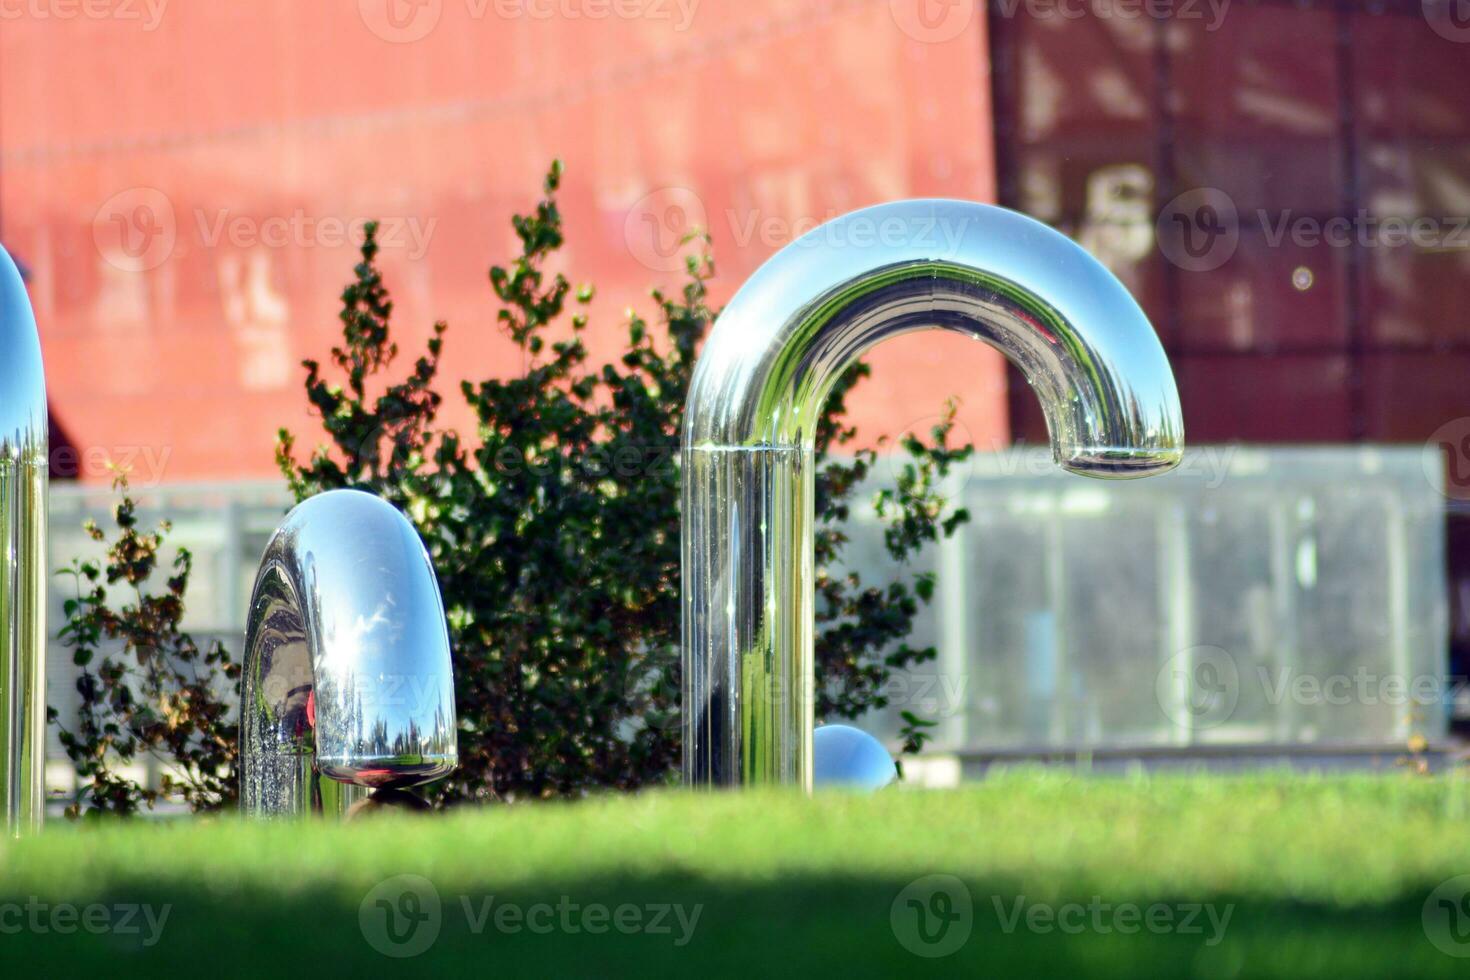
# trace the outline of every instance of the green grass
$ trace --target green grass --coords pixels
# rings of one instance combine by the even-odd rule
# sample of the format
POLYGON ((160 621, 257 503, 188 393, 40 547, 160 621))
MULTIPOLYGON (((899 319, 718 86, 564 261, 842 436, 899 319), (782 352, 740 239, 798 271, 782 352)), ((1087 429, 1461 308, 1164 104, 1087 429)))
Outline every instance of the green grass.
MULTIPOLYGON (((1087 779, 1017 771, 956 792, 890 791, 876 796, 666 793, 565 804, 527 805, 426 817, 382 817, 345 826, 308 823, 253 825, 230 819, 52 829, 0 852, 0 974, 143 976, 232 976, 284 971, 331 975, 353 970, 426 975, 479 968, 486 975, 706 976, 783 974, 1026 976, 1465 976, 1470 964, 1436 949, 1423 922, 1426 899, 1445 880, 1470 873, 1470 790, 1463 779, 1392 777, 1291 777, 1087 779), (407 874, 427 878, 441 902, 439 938, 416 959, 386 959, 365 940, 360 911, 380 937, 384 913, 366 896, 385 879, 407 874), (155 944, 141 915, 138 934, 59 932, 18 921, 55 904, 146 904, 169 915, 155 944), (937 914, 947 907, 907 887, 928 875, 956 876, 972 902, 971 923, 931 933, 964 944, 943 958, 916 957, 914 898, 937 914), (661 922, 670 932, 589 932, 581 917, 589 905, 651 919, 657 906, 681 906, 693 933, 671 912, 661 922), (533 916, 541 934, 512 918, 497 930, 494 911, 506 905, 533 916), (1190 930, 1162 929, 1166 915, 1178 924, 1198 905, 1190 930), (474 916, 493 898, 491 920, 477 933, 474 916), (1063 910, 1065 931, 1043 917, 1050 911, 1063 910)), ((393 891, 394 907, 414 911, 393 891)))

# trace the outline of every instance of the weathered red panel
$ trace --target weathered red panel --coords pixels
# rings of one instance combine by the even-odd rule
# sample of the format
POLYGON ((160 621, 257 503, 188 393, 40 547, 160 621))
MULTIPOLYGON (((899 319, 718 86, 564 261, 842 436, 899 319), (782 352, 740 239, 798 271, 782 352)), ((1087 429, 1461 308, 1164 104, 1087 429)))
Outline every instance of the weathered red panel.
MULTIPOLYGON (((284 423, 316 440, 300 390, 300 358, 323 355, 336 334, 336 300, 356 254, 342 225, 378 216, 396 230, 383 255, 405 351, 413 352, 436 317, 452 322, 447 361, 456 378, 513 369, 513 353, 497 334, 485 270, 512 250, 509 214, 530 204, 550 158, 568 161, 566 273, 599 285, 592 340, 599 355, 616 351, 625 306, 648 308, 647 287, 676 281, 675 235, 694 219, 712 230, 720 266, 718 294, 726 297, 763 258, 813 222, 867 204, 919 194, 994 199, 984 17, 969 5, 953 5, 939 21, 921 20, 907 4, 882 1, 798 4, 766 0, 332 0, 225 3, 214 0, 119 0, 63 20, 68 0, 42 0, 0 29, 0 236, 30 268, 56 415, 77 448, 121 455, 146 449, 155 463, 135 463, 139 480, 269 476, 275 430, 284 423)), ((927 334, 897 342, 876 357, 877 378, 854 407, 867 435, 896 434, 960 393, 969 434, 984 445, 1005 441, 1004 380, 998 357, 957 338, 927 334)))

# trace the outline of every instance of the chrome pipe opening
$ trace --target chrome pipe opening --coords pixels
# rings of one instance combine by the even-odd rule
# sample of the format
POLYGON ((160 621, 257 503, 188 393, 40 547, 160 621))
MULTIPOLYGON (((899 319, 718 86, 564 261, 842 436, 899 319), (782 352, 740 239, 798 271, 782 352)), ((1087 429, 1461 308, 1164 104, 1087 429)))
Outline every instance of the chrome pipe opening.
POLYGON ((323 813, 340 818, 375 789, 399 789, 443 778, 457 766, 457 728, 450 646, 442 600, 432 564, 415 529, 395 508, 371 494, 335 490, 307 500, 292 511, 268 543, 255 584, 247 625, 242 698, 242 810, 256 816, 323 813))
POLYGON ((835 383, 855 360, 890 336, 932 328, 958 331, 997 348, 1016 364, 1041 401, 1056 463, 1071 472, 1109 480, 1149 476, 1175 467, 1182 455, 1183 425, 1174 377, 1153 328, 1122 284, 1076 243, 1039 222, 1005 209, 961 201, 913 200, 864 209, 821 226, 779 252, 755 273, 721 314, 694 371, 683 430, 683 724, 685 781, 692 785, 795 784, 812 788, 814 447, 817 419, 835 383))
POLYGON ((44 815, 45 687, 48 461, 48 416, 43 364, 35 320, 21 275, 6 251, 0 246, 0 805, 6 837, 14 837, 39 831, 44 815))

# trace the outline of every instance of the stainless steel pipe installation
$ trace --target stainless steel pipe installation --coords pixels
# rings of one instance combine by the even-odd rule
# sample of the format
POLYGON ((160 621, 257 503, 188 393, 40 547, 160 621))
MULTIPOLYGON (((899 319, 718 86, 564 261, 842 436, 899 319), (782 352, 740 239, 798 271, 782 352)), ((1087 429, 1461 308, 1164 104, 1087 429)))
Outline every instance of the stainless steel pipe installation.
POLYGON ((1092 477, 1123 479, 1153 475, 1178 465, 1184 432, 1174 377, 1153 328, 1125 287, 1078 245, 1041 223, 1001 208, 950 200, 913 200, 858 211, 821 226, 783 249, 755 273, 721 314, 694 371, 683 430, 682 616, 684 776, 691 785, 788 784, 812 788, 814 521, 813 457, 816 422, 833 385, 856 359, 889 336, 933 328, 958 331, 999 349, 1019 368, 1042 402, 1056 463, 1069 471, 1092 477))
POLYGON ((321 494, 296 506, 269 541, 255 584, 247 622, 242 699, 242 810, 253 816, 296 816, 317 813, 339 818, 372 790, 401 789, 448 775, 458 763, 454 681, 446 619, 435 571, 415 529, 395 508, 371 494, 344 490, 321 494))
POLYGON ((47 563, 48 428, 47 400, 40 346, 34 315, 18 269, 4 249, 0 247, 0 804, 6 836, 14 837, 40 830, 44 812, 45 678, 47 563))

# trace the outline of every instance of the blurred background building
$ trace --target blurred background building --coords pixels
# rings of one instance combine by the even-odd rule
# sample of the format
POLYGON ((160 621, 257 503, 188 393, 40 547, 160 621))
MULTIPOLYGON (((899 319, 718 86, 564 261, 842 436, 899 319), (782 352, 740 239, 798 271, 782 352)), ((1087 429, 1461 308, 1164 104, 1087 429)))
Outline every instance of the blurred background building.
MULTIPOLYGON (((957 493, 1002 516, 966 531, 969 549, 1007 555, 1015 583, 1054 581, 1013 595, 978 571, 956 579, 927 625, 952 669, 978 677, 947 737, 953 748, 986 751, 1180 744, 1153 676, 1102 683, 1145 639, 1107 626, 1143 617, 1151 664, 1200 646, 1234 650, 1239 669, 1289 654, 1322 670, 1464 672, 1470 648, 1470 533, 1459 517, 1470 478, 1470 118, 1470 21, 1454 0, 1193 0, 1148 4, 1117 0, 638 0, 101 0, 0 2, 0 238, 26 267, 47 358, 58 474, 78 484, 57 494, 57 562, 81 552, 80 517, 107 507, 108 459, 122 464, 201 557, 193 625, 229 636, 239 629, 258 553, 286 502, 271 456, 279 426, 313 439, 299 363, 329 350, 362 221, 379 218, 400 345, 412 352, 439 318, 452 324, 445 361, 453 379, 517 370, 515 352, 497 331, 486 269, 514 253, 509 215, 532 204, 549 161, 566 160, 564 272, 598 287, 591 337, 595 356, 616 351, 627 306, 648 310, 647 289, 679 281, 681 237, 696 226, 712 234, 724 299, 770 254, 816 224, 857 207, 908 196, 948 196, 999 202, 1056 225, 1105 261, 1141 299, 1175 364, 1197 466, 1146 491, 1054 486, 1007 446, 1045 439, 1037 402, 994 352, 936 332, 898 339, 874 354, 875 376, 853 401, 855 419, 870 442, 930 423, 949 395, 961 398, 962 435, 997 457, 980 462, 957 493), (1057 569, 1094 566, 1139 503, 1185 523, 1150 527, 1130 595, 1060 589, 1057 569), (985 713, 1019 683, 1048 721, 985 713), (1068 521, 1036 517, 1069 499, 1068 521)), ((1414 731, 1443 735, 1454 697, 1416 720, 1388 705, 1348 727, 1257 712, 1258 728, 1186 726, 1185 743, 1316 744, 1389 749, 1414 731)))

